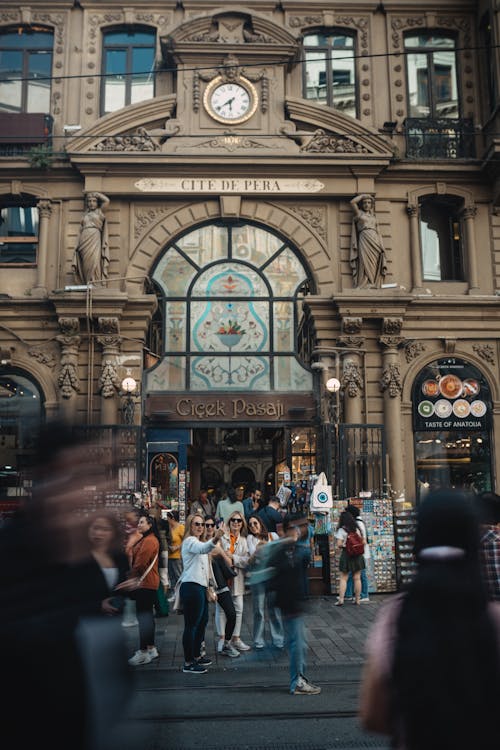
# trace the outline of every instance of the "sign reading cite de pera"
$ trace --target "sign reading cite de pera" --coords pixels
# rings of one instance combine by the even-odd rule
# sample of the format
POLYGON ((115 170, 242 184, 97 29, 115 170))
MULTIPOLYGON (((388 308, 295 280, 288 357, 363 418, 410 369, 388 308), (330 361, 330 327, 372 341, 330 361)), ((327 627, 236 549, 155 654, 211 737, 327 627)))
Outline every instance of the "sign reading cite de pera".
POLYGON ((196 421, 257 421, 262 422, 299 421, 311 421, 316 410, 312 396, 306 395, 271 393, 237 394, 217 393, 193 394, 166 395, 154 394, 148 396, 146 400, 146 413, 148 417, 155 417, 177 422, 196 421))
POLYGON ((175 193, 298 193, 313 193, 321 191, 325 186, 322 182, 313 178, 305 179, 274 178, 270 177, 262 178, 247 178, 229 177, 225 178, 209 177, 186 177, 182 178, 142 178, 133 184, 142 192, 175 193))

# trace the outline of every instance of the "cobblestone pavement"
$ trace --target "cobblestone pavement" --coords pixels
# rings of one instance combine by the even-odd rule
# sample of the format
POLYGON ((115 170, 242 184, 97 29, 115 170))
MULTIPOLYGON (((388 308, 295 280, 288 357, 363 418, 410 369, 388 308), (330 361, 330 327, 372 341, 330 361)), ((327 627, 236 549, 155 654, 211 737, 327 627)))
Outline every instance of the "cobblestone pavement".
MULTIPOLYGON (((322 596, 309 598, 306 619, 309 646, 308 667, 340 663, 362 663, 368 632, 382 603, 393 594, 372 594, 368 603, 357 606, 347 602, 341 607, 335 607, 336 596, 322 596)), ((141 668, 145 670, 166 669, 180 669, 183 662, 182 637, 184 617, 173 613, 166 617, 156 619, 156 644, 161 657, 141 668)), ((242 653, 237 660, 216 654, 216 637, 214 627, 214 605, 210 605, 209 623, 206 634, 206 647, 208 655, 214 660, 214 667, 238 666, 238 668, 283 665, 287 663, 286 653, 271 646, 242 653)), ((245 596, 241 636, 243 641, 252 646, 252 610, 251 593, 245 596)), ((138 647, 138 630, 136 626, 125 629, 131 655, 138 647)), ((270 636, 266 625, 266 637, 270 636)))

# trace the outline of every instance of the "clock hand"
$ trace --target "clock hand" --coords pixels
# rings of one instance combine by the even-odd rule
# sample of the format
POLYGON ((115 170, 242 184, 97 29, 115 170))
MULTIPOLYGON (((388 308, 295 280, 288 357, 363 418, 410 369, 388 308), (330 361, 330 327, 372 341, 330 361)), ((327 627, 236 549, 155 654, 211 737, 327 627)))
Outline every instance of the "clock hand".
POLYGON ((232 109, 232 102, 233 102, 235 97, 233 97, 231 98, 222 104, 221 104, 219 108, 219 112, 223 109, 228 105, 230 110, 232 109))

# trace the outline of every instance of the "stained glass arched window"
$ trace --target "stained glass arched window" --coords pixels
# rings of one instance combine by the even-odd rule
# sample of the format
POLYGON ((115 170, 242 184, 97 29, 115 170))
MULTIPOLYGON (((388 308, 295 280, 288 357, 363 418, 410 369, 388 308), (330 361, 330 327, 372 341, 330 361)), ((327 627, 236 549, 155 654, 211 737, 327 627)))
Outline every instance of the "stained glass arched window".
POLYGON ((162 296, 160 303, 164 306, 164 357, 146 376, 147 391, 215 390, 246 391, 310 391, 312 387, 312 373, 301 364, 296 355, 297 304, 307 288, 310 281, 305 267, 295 251, 276 234, 254 225, 232 225, 212 224, 191 231, 167 248, 151 276, 162 296))

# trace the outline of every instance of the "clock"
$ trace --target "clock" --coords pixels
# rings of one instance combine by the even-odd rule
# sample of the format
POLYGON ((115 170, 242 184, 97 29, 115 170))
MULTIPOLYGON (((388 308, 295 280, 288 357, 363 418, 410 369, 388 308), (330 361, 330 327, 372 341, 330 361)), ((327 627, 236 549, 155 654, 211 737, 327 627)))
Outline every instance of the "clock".
POLYGON ((217 75, 208 85, 204 92, 203 103, 207 112, 214 120, 226 124, 241 124, 251 118, 256 111, 258 104, 258 97, 257 90, 251 82, 242 77, 232 80, 226 80, 217 75))

